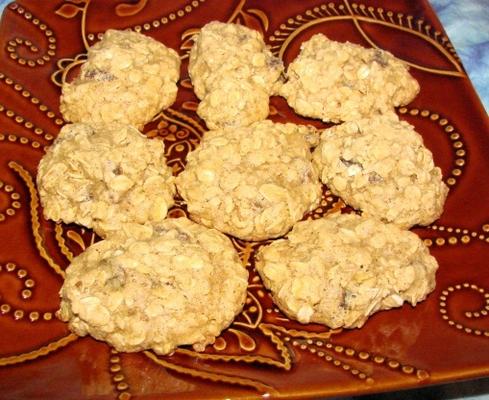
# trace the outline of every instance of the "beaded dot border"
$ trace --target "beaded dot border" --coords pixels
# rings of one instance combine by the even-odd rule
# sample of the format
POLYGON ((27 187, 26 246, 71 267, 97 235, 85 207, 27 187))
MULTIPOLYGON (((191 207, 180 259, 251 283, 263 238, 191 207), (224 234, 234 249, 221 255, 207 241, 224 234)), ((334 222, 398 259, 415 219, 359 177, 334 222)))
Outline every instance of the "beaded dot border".
POLYGON ((47 53, 35 59, 27 59, 22 57, 17 54, 17 48, 20 46, 26 46, 31 52, 35 53, 39 52, 39 48, 32 43, 32 41, 20 38, 16 38, 8 42, 6 49, 11 59, 15 60, 19 65, 33 67, 43 65, 56 55, 57 46, 53 31, 44 23, 25 8, 16 3, 12 3, 7 7, 11 10, 14 11, 32 24, 44 34, 48 42, 48 46, 47 53))
POLYGON ((460 323, 450 318, 448 314, 447 306, 450 296, 454 293, 463 290, 471 290, 481 295, 484 299, 484 305, 480 310, 474 311, 469 311, 465 312, 465 317, 472 319, 489 316, 489 293, 483 288, 475 284, 464 282, 464 283, 451 286, 444 290, 439 297, 439 311, 443 320, 450 326, 462 332, 476 336, 489 338, 489 330, 477 329, 471 328, 460 323))
MULTIPOLYGON (((64 124, 63 119, 58 116, 44 104, 42 103, 40 99, 35 96, 29 91, 23 87, 23 86, 4 74, 5 73, 0 72, 0 82, 3 83, 12 88, 24 98, 27 99, 42 112, 48 117, 46 118, 53 120, 55 124, 59 126, 64 124)), ((22 124, 29 129, 35 128, 32 122, 26 120, 20 116, 16 116, 11 112, 9 117, 14 119, 17 123, 22 124)), ((1 111, 3 111, 9 116, 7 113, 10 112, 3 105, 1 111)), ((51 135, 46 134, 45 140, 52 140, 51 135)), ((43 130, 38 130, 35 134, 41 135, 43 134, 43 130)))
MULTIPOLYGON (((4 192, 10 198, 10 202, 6 209, 0 211, 0 223, 6 221, 7 218, 16 215, 17 210, 21 208, 20 195, 15 189, 12 185, 8 184, 0 180, 0 190, 4 192)), ((0 142, 2 135, 0 133, 0 142)))
POLYGON ((41 128, 35 126, 32 122, 17 114, 13 111, 4 106, 5 105, 0 104, 0 112, 2 112, 9 118, 16 122, 17 124, 22 125, 28 129, 34 132, 36 135, 41 136, 47 141, 51 141, 54 139, 53 135, 47 133, 41 128))
MULTIPOLYGON (((184 6, 176 11, 148 22, 130 27, 126 28, 138 32, 147 32, 153 29, 156 29, 167 24, 176 20, 179 18, 183 18, 186 14, 188 14, 205 2, 207 0, 193 0, 184 6)), ((87 38, 88 42, 92 42, 97 39, 100 40, 103 36, 103 32, 97 33, 88 33, 87 38)))
POLYGON ((280 332, 276 332, 277 336, 281 337, 283 341, 301 349, 306 350, 336 367, 349 373, 368 384, 374 383, 374 378, 367 372, 354 367, 348 363, 336 358, 340 356, 365 363, 369 362, 379 366, 381 365, 391 370, 403 373, 403 374, 416 376, 417 379, 424 380, 429 378, 429 373, 426 371, 407 364, 404 364, 395 359, 389 358, 379 354, 375 354, 364 351, 359 351, 352 348, 337 344, 330 341, 307 339, 298 339, 288 335, 285 335, 280 332))
POLYGON ((132 397, 129 391, 129 386, 127 382, 126 383, 126 378, 122 371, 121 358, 119 354, 115 349, 111 349, 109 361, 110 365, 109 367, 109 371, 111 375, 112 381, 118 393, 117 399, 122 400, 127 400, 132 397))
MULTIPOLYGON (((27 318, 30 322, 49 321, 53 319, 54 313, 49 311, 45 312, 37 311, 38 310, 27 311, 20 308, 15 308, 10 304, 2 299, 0 302, 0 315, 11 315, 17 321, 27 318)), ((0 265, 0 272, 5 272, 13 275, 22 282, 23 288, 20 293, 22 299, 25 301, 29 300, 33 294, 33 290, 36 285, 35 280, 31 278, 26 270, 18 267, 14 262, 9 262, 4 265, 0 265)))
POLYGON ((450 121, 439 114, 425 109, 422 110, 415 108, 400 107, 398 110, 401 115, 421 116, 421 117, 437 123, 444 131, 447 134, 455 153, 455 158, 454 165, 450 173, 450 175, 446 180, 447 185, 454 186, 462 175, 466 164, 467 150, 466 152, 464 140, 461 135, 450 121))
POLYGON ((423 240, 427 246, 431 246, 435 245, 440 246, 462 244, 469 244, 473 239, 489 243, 489 224, 482 225, 480 230, 472 230, 456 227, 450 227, 434 224, 427 227, 430 230, 449 234, 448 238, 440 236, 433 239, 427 238, 423 240))
POLYGON ((45 146, 44 146, 39 142, 26 137, 8 133, 6 134, 0 133, 0 142, 20 143, 22 145, 29 145, 34 149, 38 149, 45 150, 45 146))

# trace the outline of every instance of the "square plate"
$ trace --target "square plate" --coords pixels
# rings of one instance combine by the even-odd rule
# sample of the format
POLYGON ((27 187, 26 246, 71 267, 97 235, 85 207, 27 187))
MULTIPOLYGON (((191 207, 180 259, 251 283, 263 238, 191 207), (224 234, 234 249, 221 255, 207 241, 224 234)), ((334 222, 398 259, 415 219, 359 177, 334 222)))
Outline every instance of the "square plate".
MULTIPOLYGON (((174 2, 78 0, 52 1, 22 0, 7 6, 0 25, 0 299, 0 385, 3 398, 96 399, 131 398, 188 399, 251 398, 262 396, 289 398, 370 393, 485 376, 489 370, 489 277, 487 266, 489 254, 489 178, 489 122, 453 48, 426 0, 368 1, 299 1, 248 0, 234 1, 199 0, 174 2), (247 304, 232 326, 202 354, 183 347, 170 357, 160 357, 150 352, 123 355, 90 338, 78 338, 53 316, 59 305, 58 293, 68 261, 97 239, 92 233, 74 225, 57 225, 43 219, 34 182, 38 162, 64 122, 59 113, 60 86, 84 60, 86 50, 108 27, 137 29, 178 50, 184 60, 177 102, 144 128, 148 135, 165 141, 169 164, 178 172, 185 154, 196 146, 206 127, 196 114, 196 101, 185 69, 192 36, 200 26, 213 19, 244 24, 261 31, 274 52, 288 62, 298 54, 300 43, 319 31, 334 39, 387 49, 406 62, 421 86, 421 93, 409 106, 398 109, 399 116, 416 126, 442 169, 450 191, 443 216, 434 225, 414 230, 426 241, 440 265, 435 292, 415 308, 408 306, 372 316, 362 329, 332 331, 317 325, 302 325, 288 320, 274 306, 253 269, 253 252, 259 244, 233 241, 251 274, 247 304)), ((281 98, 271 99, 272 120, 322 124, 296 116, 281 98)), ((344 204, 325 190, 322 205, 311 216, 316 217, 341 209, 344 204)), ((185 214, 185 205, 179 204, 170 212, 173 216, 185 214)))

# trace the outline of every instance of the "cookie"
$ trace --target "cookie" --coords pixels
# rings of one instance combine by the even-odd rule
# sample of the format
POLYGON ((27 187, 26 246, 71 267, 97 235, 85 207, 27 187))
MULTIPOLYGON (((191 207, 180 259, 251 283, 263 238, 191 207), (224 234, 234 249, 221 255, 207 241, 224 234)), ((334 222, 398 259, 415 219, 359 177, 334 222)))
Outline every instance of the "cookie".
POLYGON ((265 285, 271 292, 274 301, 287 316, 302 323, 320 323, 332 328, 360 328, 370 315, 378 311, 402 306, 405 301, 414 306, 425 298, 435 288, 435 275, 438 265, 420 238, 413 233, 371 218, 350 214, 333 213, 321 219, 303 221, 296 224, 286 239, 279 240, 259 249, 256 259, 256 267, 265 285))
POLYGON ((66 278, 60 291, 61 305, 57 315, 60 319, 69 323, 70 330, 81 336, 90 335, 99 340, 106 341, 118 351, 131 352, 150 349, 161 355, 170 353, 179 345, 193 345, 194 350, 203 351, 206 345, 212 343, 222 330, 229 326, 243 307, 246 296, 248 274, 230 240, 220 233, 196 224, 185 218, 166 220, 156 225, 152 235, 142 240, 121 237, 104 240, 93 245, 74 259, 66 271, 66 278))
POLYGON ((190 216, 195 221, 242 239, 255 241, 282 236, 307 212, 313 209, 318 205, 321 195, 321 187, 316 170, 311 162, 310 146, 318 140, 318 133, 313 127, 290 124, 279 124, 267 120, 254 123, 250 127, 228 128, 207 132, 198 148, 187 155, 187 167, 176 179, 177 189, 187 203, 190 216))
POLYGON ((409 73, 408 68, 401 60, 397 59, 389 52, 377 49, 368 49, 352 43, 342 43, 330 40, 322 34, 316 34, 301 45, 301 51, 297 58, 290 63, 287 70, 288 81, 280 88, 280 93, 297 113, 301 115, 320 119, 326 122, 352 121, 375 114, 387 112, 398 106, 408 104, 419 92, 419 84, 409 73))
POLYGON ((87 62, 81 66, 80 75, 71 83, 63 83, 60 109, 65 120, 72 122, 97 123, 108 123, 115 122, 139 126, 146 124, 161 110, 169 107, 175 101, 177 93, 177 82, 179 78, 180 60, 177 53, 154 39, 139 33, 129 31, 107 30, 101 41, 88 49, 87 62))
POLYGON ((150 224, 161 221, 166 217, 168 208, 172 206, 175 190, 172 170, 165 165, 164 146, 163 141, 148 139, 131 126, 118 124, 104 125, 71 124, 63 127, 58 136, 39 164, 37 179, 37 184, 45 217, 58 222, 76 223, 92 229, 101 236, 105 237, 121 230, 130 235, 137 235, 147 230, 151 230, 150 224))
POLYGON ((269 112, 269 96, 275 94, 280 84, 283 67, 281 60, 274 56, 265 44, 260 33, 245 26, 214 21, 204 26, 196 37, 190 53, 189 66, 189 74, 197 97, 202 101, 199 105, 197 112, 206 122, 210 130, 229 126, 246 126, 256 121, 265 119, 269 112))
POLYGON ((409 123, 399 120, 395 113, 346 123, 324 130, 321 137, 321 142, 314 152, 313 159, 320 172, 320 177, 333 193, 342 198, 346 203, 368 215, 407 228, 416 225, 429 225, 441 215, 448 192, 448 188, 442 180, 441 170, 434 165, 432 154, 423 144, 423 139, 409 123))
POLYGON ((254 122, 266 119, 269 113, 269 95, 264 91, 256 88, 256 86, 243 79, 222 78, 217 86, 212 89, 203 99, 199 104, 197 114, 205 121, 207 126, 211 129, 217 129, 236 126, 248 126, 254 122))

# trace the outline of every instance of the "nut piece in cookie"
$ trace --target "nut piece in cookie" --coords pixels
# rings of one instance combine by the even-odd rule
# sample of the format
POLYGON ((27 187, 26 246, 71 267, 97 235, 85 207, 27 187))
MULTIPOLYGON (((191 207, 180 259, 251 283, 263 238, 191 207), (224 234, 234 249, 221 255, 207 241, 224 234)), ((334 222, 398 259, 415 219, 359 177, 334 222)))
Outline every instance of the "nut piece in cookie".
POLYGON ((65 119, 71 122, 98 123, 108 123, 115 122, 141 126, 150 121, 153 116, 161 110, 169 107, 176 99, 180 65, 180 58, 174 50, 151 38, 139 33, 128 31, 108 30, 100 41, 88 50, 87 62, 81 66, 80 75, 71 83, 63 83, 60 109, 65 119))
POLYGON ((214 21, 204 26, 196 37, 190 53, 189 66, 189 72, 196 95, 202 101, 199 105, 197 112, 206 122, 210 130, 229 126, 246 126, 256 121, 265 119, 269 112, 269 96, 275 94, 281 82, 283 67, 281 60, 274 56, 265 44, 260 33, 245 26, 214 21))
POLYGON ((63 127, 58 136, 38 165, 37 184, 45 217, 59 222, 76 223, 92 229, 98 234, 103 237, 121 230, 128 234, 137 236, 147 230, 151 231, 150 224, 162 221, 166 217, 168 209, 174 202, 175 187, 171 169, 166 164, 163 141, 148 139, 132 126, 118 124, 104 125, 71 124, 63 127))
POLYGON ((60 291, 61 305, 57 314, 60 319, 69 323, 70 330, 81 336, 90 335, 99 340, 106 341, 119 351, 132 352, 149 349, 163 355, 170 353, 179 345, 192 345, 196 351, 203 351, 206 345, 212 343, 222 330, 229 326, 245 304, 248 274, 230 240, 218 231, 203 227, 185 218, 166 220, 154 226, 153 234, 146 238, 138 240, 121 236, 96 243, 74 259, 66 271, 66 278, 60 291))
POLYGON ((361 327, 370 315, 378 311, 402 306, 405 301, 414 306, 423 299, 435 288, 435 274, 438 267, 437 262, 419 237, 410 231, 405 231, 391 224, 385 224, 377 220, 352 214, 333 213, 321 219, 302 221, 296 224, 286 239, 279 240, 261 248, 257 254, 256 267, 265 285, 271 292, 275 302, 286 315, 302 323, 320 323, 332 328, 350 328, 361 327))
POLYGON ((428 225, 440 217, 449 189, 442 180, 441 170, 434 165, 432 154, 424 145, 422 138, 408 122, 400 121, 394 113, 388 115, 372 117, 342 124, 323 131, 320 144, 314 151, 313 160, 319 171, 322 182, 326 184, 334 194, 340 197, 348 204, 366 215, 407 228, 417 224, 428 225))
POLYGON ((352 43, 342 43, 330 40, 322 34, 316 34, 301 45, 301 52, 289 65, 287 71, 288 80, 280 89, 280 93, 297 113, 304 116, 316 118, 329 122, 351 121, 372 115, 389 111, 395 107, 409 103, 419 93, 419 84, 409 73, 406 65, 387 51, 366 48, 352 43))
POLYGON ((267 120, 254 123, 250 127, 229 128, 207 132, 198 148, 187 155, 187 167, 176 179, 177 189, 187 203, 190 216, 195 221, 242 239, 257 241, 282 236, 307 212, 313 209, 318 205, 321 195, 321 187, 316 170, 311 161, 310 144, 316 140, 318 133, 313 127, 290 124, 281 124, 267 120))

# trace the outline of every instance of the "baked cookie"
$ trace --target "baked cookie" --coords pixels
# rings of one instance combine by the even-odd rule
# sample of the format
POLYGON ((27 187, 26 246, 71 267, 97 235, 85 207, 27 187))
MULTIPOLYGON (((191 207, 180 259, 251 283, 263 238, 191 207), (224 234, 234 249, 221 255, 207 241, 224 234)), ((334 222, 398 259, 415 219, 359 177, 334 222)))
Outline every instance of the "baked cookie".
POLYGON ((211 129, 218 129, 236 126, 248 126, 254 122, 266 119, 269 113, 269 95, 264 91, 256 88, 256 86, 244 79, 222 78, 217 86, 208 93, 199 104, 197 114, 205 121, 207 126, 211 129))
POLYGON ((60 222, 75 223, 91 228, 102 237, 121 230, 130 235, 138 235, 147 230, 151 230, 150 224, 161 221, 166 217, 168 208, 172 206, 175 190, 172 170, 165 165, 164 146, 162 141, 148 139, 133 127, 119 124, 103 125, 71 124, 63 127, 54 142, 40 162, 38 169, 37 184, 45 217, 60 222))
POLYGON ((61 304, 57 317, 68 322, 70 330, 81 336, 90 335, 99 340, 106 341, 119 351, 130 352, 151 349, 160 354, 168 354, 181 345, 192 345, 196 351, 203 351, 206 345, 212 343, 222 330, 229 326, 242 308, 246 297, 248 274, 230 240, 217 231, 200 226, 185 218, 166 220, 156 225, 152 235, 142 240, 120 237, 104 240, 93 245, 74 259, 66 271, 66 277, 60 292, 61 304))
POLYGON ((317 34, 301 45, 301 51, 297 58, 290 64, 287 70, 288 81, 280 88, 280 93, 298 114, 309 117, 318 118, 326 122, 352 121, 375 114, 393 110, 393 107, 408 104, 419 93, 419 84, 409 73, 406 65, 387 51, 366 48, 350 43, 342 43, 330 40, 322 34, 317 34))
POLYGON ((269 112, 269 96, 275 94, 281 82, 280 78, 283 71, 283 65, 281 60, 274 56, 265 44, 260 33, 245 26, 214 21, 204 26, 196 37, 190 53, 189 66, 189 72, 196 95, 202 101, 199 106, 197 112, 206 122, 210 130, 228 126, 246 126, 256 121, 265 119, 269 112))
POLYGON ((395 113, 342 124, 323 131, 320 144, 314 152, 313 159, 320 172, 320 179, 330 188, 332 192, 343 199, 346 203, 368 215, 407 228, 417 224, 428 225, 441 216, 448 189, 442 179, 441 169, 434 165, 432 154, 423 144, 423 139, 409 123, 399 120, 395 113))
POLYGON ((191 218, 196 221, 242 239, 255 241, 278 237, 286 233, 304 214, 317 206, 321 196, 321 188, 316 170, 311 163, 310 145, 317 141, 318 133, 313 127, 290 124, 280 124, 267 120, 254 123, 250 127, 229 128, 207 132, 198 148, 187 155, 187 167, 176 179, 177 189, 187 203, 191 218))
POLYGON ((361 327, 370 315, 380 310, 400 307, 405 301, 414 306, 425 298, 435 287, 435 273, 438 267, 436 259, 432 257, 421 239, 411 232, 403 230, 391 224, 384 224, 377 220, 352 214, 333 213, 321 219, 302 221, 296 224, 287 239, 278 240, 260 249, 256 259, 256 267, 266 287, 270 290, 275 302, 286 315, 303 323, 313 322, 323 324, 331 328, 350 328, 361 327))
POLYGON ((80 75, 71 83, 63 83, 60 109, 65 119, 71 122, 98 123, 108 123, 115 122, 139 126, 149 122, 155 114, 171 105, 176 99, 180 65, 180 58, 174 50, 151 38, 139 33, 129 31, 107 30, 101 41, 88 50, 87 62, 81 66, 80 75))

